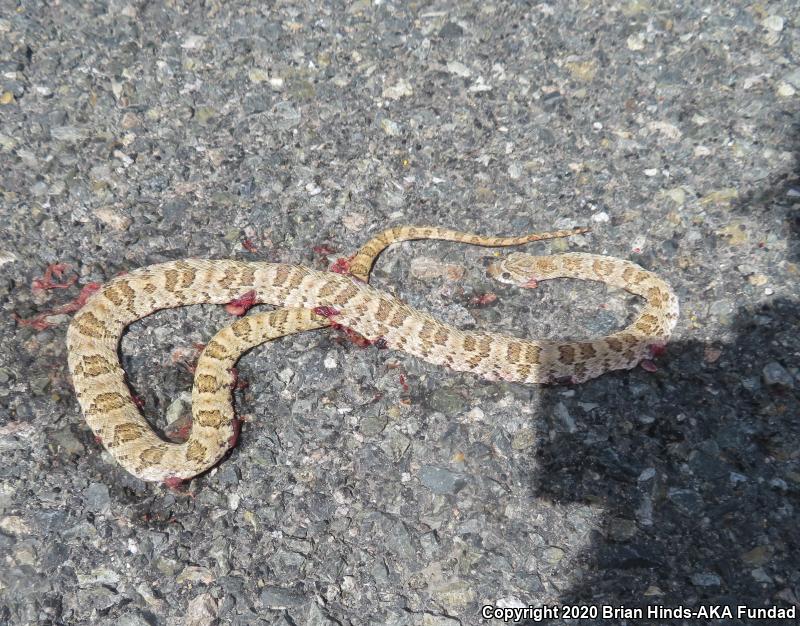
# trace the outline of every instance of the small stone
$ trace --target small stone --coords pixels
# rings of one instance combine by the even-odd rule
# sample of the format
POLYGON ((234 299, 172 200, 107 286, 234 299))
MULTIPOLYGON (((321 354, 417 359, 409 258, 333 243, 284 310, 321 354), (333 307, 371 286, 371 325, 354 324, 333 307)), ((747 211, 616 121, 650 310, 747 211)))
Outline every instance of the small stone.
POLYGON ((667 494, 668 499, 680 508, 684 513, 693 514, 702 508, 703 501, 698 494, 690 489, 670 488, 667 494))
POLYGON ((582 62, 570 62, 566 63, 566 69, 571 73, 572 77, 580 81, 589 82, 594 78, 597 70, 597 63, 593 60, 582 62))
POLYGON ((215 578, 211 570, 205 567, 197 566, 186 566, 176 578, 176 582, 180 584, 186 582, 200 582, 205 584, 209 584, 213 582, 215 578))
POLYGON ((796 89, 791 85, 785 82, 779 82, 776 92, 778 96, 786 98, 794 96, 796 93, 796 89))
POLYGON ((608 534, 613 540, 621 542, 629 540, 635 536, 637 532, 637 524, 632 520, 621 518, 612 518, 609 523, 608 534))
POLYGON ((399 136, 401 133, 400 126, 395 122, 386 118, 381 120, 380 125, 385 134, 389 136, 399 136))
POLYGON ((474 407, 468 412, 464 416, 464 421, 471 423, 480 422, 484 420, 485 414, 483 410, 478 407, 474 407))
POLYGON ((182 48, 187 49, 198 49, 203 47, 206 37, 198 35, 189 35, 183 42, 181 45, 182 48))
POLYGON ((634 51, 638 51, 644 49, 645 45, 645 37, 644 33, 636 33, 636 34, 629 36, 626 41, 628 49, 634 51))
POLYGON ((336 358, 335 353, 329 352, 324 359, 323 364, 326 369, 334 369, 338 367, 338 362, 336 358))
POLYGON ((362 214, 353 212, 346 215, 342 218, 342 223, 347 230, 354 232, 358 232, 363 229, 367 222, 367 218, 362 214))
POLYGON ((463 28, 458 24, 454 22, 450 21, 445 23, 438 33, 440 37, 449 39, 460 38, 463 34, 463 28))
POLYGON ((554 565, 558 563, 563 559, 565 555, 565 551, 560 547, 550 546, 543 551, 542 558, 547 564, 554 565))
POLYGON ((433 591, 434 598, 446 608, 448 613, 456 613, 463 609, 474 600, 475 592, 468 582, 461 580, 451 580, 441 584, 437 585, 433 591))
POLYGON ((748 480, 746 476, 736 472, 730 472, 729 477, 730 482, 735 485, 740 482, 745 482, 748 480))
POLYGON ((117 626, 151 626, 152 622, 144 617, 139 611, 130 611, 121 615, 112 622, 117 626))
POLYGON ((111 506, 111 501, 107 485, 100 483, 91 483, 84 491, 87 507, 92 511, 96 513, 109 513, 111 506))
POLYGON ((119 574, 109 568, 101 566, 89 572, 84 573, 78 572, 76 574, 78 585, 83 588, 88 588, 100 585, 109 586, 114 586, 119 582, 120 578, 119 574))
POLYGON ((385 454, 395 462, 399 461, 408 449, 411 444, 411 439, 405 435, 395 430, 390 430, 380 445, 385 454))
POLYGON ((413 95, 413 89, 410 83, 404 79, 399 79, 395 84, 385 87, 382 93, 382 97, 392 100, 397 100, 401 98, 413 95))
POLYGON ((767 544, 765 545, 758 546, 742 554, 740 558, 746 564, 754 566, 761 566, 768 562, 772 557, 774 553, 773 545, 767 544))
POLYGON ((553 414, 561 423, 563 427, 563 431, 570 433, 575 433, 577 429, 575 420, 570 413, 568 408, 564 403, 559 401, 553 408, 553 414))
POLYGON ((699 587, 713 587, 720 586, 721 580, 719 576, 710 572, 699 572, 701 573, 696 573, 691 576, 691 581, 694 586, 699 587))
POLYGON ((466 409, 467 402, 461 393, 452 388, 440 388, 431 393, 427 398, 427 404, 434 410, 443 413, 449 417, 452 417, 464 412, 466 409))
POLYGON ((259 68, 252 68, 248 73, 248 77, 250 81, 257 84, 269 80, 268 74, 263 70, 259 68))
POLYGON ((457 61, 452 61, 447 63, 447 71, 458 76, 465 78, 469 78, 472 73, 470 69, 462 63, 457 61))
POLYGON ((685 203, 686 191, 681 187, 677 187, 665 191, 664 194, 672 200, 675 204, 679 205, 683 205, 685 203))
POLYGON ((755 568, 750 573, 754 580, 761 583, 768 584, 773 582, 773 580, 766 572, 763 568, 755 568))
POLYGON ((11 515, 0 518, 0 530, 9 535, 18 537, 31 534, 31 529, 21 516, 11 515))
POLYGON ((199 123, 205 125, 217 112, 213 107, 209 106, 199 106, 195 111, 194 119, 199 123))
POLYGON ((762 371, 762 378, 765 384, 769 386, 775 386, 787 388, 794 388, 794 378, 781 364, 775 361, 773 361, 766 364, 762 371))
POLYGON ((87 137, 86 131, 72 126, 59 126, 51 129, 50 133, 52 138, 60 141, 73 142, 81 141, 87 137))
POLYGON ((191 394, 188 392, 182 392, 167 406, 166 415, 167 424, 172 425, 182 417, 184 417, 190 413, 191 399, 191 394))
POLYGON ((10 91, 4 91, 0 96, 0 105, 6 105, 10 104, 14 102, 14 94, 10 91))
POLYGON ((380 415, 364 416, 359 423, 359 431, 364 435, 368 437, 373 437, 378 435, 385 430, 388 423, 388 417, 382 414, 380 415))
POLYGON ((117 231, 124 231, 128 229, 132 222, 131 218, 110 207, 99 207, 93 211, 94 215, 103 223, 117 231))
POLYGON ((218 608, 216 600, 208 593, 204 593, 190 600, 182 622, 184 626, 211 626, 215 621, 217 617, 217 610, 218 608))
POLYGON ((737 199, 739 194, 737 189, 733 188, 724 188, 709 192, 699 201, 701 205, 712 204, 723 206, 729 206, 732 200, 737 199))
POLYGON ((303 595, 292 590, 274 586, 266 586, 261 590, 260 598, 262 605, 266 608, 276 610, 286 610, 297 606, 301 606, 304 602, 303 595))
POLYGON ((466 484, 466 480, 461 474, 442 468, 429 465, 425 465, 420 470, 419 474, 420 482, 426 487, 436 494, 454 494, 461 490, 466 484))
POLYGON ((49 437, 58 447, 59 452, 68 456, 81 454, 85 452, 85 448, 82 442, 78 439, 70 426, 65 427, 55 431, 49 431, 49 437))
POLYGON ((779 32, 783 30, 784 24, 784 18, 780 16, 775 15, 771 15, 762 20, 761 25, 766 29, 775 32, 779 32))
POLYGON ((595 213, 591 216, 592 221, 599 223, 606 223, 610 221, 609 215, 603 211, 595 213))
POLYGON ((5 151, 10 151, 14 149, 17 144, 17 140, 11 136, 0 133, 0 147, 5 151))
POLYGON ((290 102, 280 102, 275 105, 273 112, 273 123, 278 130, 289 130, 299 125, 301 121, 301 111, 290 102))
POLYGON ((522 428, 514 434, 511 444, 514 450, 524 450, 534 445, 536 441, 536 437, 534 431, 529 428, 522 428))
POLYGON ((641 472, 637 480, 640 482, 643 482, 652 479, 656 474, 655 468, 647 468, 641 472))

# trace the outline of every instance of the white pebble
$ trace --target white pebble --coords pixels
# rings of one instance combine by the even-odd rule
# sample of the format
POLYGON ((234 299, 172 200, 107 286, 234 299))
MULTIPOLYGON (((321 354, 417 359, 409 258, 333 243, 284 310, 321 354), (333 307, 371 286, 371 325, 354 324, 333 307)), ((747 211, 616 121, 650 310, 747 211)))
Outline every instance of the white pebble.
POLYGON ((784 24, 784 18, 780 16, 774 15, 770 15, 762 21, 762 26, 767 29, 776 32, 782 31, 784 24))

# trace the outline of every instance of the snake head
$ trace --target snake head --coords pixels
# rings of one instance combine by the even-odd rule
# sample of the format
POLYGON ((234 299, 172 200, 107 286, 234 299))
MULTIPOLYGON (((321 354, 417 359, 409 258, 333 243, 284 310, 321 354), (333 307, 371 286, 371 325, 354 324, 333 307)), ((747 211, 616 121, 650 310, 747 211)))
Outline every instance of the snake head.
POLYGON ((523 253, 513 253, 508 256, 489 264, 486 275, 502 283, 525 288, 535 288, 537 285, 537 278, 534 274, 533 269, 530 262, 531 256, 523 253))

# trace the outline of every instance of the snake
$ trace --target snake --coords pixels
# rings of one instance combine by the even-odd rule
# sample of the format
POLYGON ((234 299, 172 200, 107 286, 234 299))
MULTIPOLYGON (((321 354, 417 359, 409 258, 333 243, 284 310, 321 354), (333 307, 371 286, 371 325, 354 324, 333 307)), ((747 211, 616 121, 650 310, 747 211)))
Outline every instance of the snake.
POLYGON ((679 307, 675 291, 657 275, 628 260, 580 252, 538 256, 518 252, 491 261, 486 274, 502 283, 530 289, 546 279, 565 278, 599 281, 642 297, 645 302, 637 317, 624 329, 601 337, 576 341, 523 338, 485 330, 461 330, 367 283, 375 259, 387 246, 403 240, 436 239, 493 247, 509 246, 587 232, 586 227, 513 237, 489 237, 436 227, 399 226, 382 231, 348 259, 340 259, 329 272, 298 265, 272 262, 189 258, 141 267, 107 281, 72 318, 66 336, 68 365, 79 406, 96 439, 127 472, 142 480, 176 486, 214 467, 237 441, 239 426, 231 400, 237 361, 243 353, 260 344, 293 333, 337 326, 379 347, 405 352, 428 362, 488 379, 524 383, 580 383, 614 370, 630 369, 662 352, 678 319, 679 307), (281 308, 247 314, 216 333, 205 346, 197 361, 192 390, 192 425, 188 440, 176 443, 162 438, 143 416, 128 387, 118 353, 121 337, 128 325, 161 309, 204 303, 235 304, 241 314, 253 304, 266 304, 281 308))

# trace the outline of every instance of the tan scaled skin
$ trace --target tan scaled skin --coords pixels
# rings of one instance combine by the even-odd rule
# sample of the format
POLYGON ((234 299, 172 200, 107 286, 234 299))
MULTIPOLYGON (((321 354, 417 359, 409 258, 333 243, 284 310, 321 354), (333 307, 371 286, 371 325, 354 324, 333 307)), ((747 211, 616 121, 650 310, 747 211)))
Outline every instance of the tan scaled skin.
POLYGON ((272 338, 337 324, 388 347, 458 371, 470 371, 486 378, 530 383, 553 382, 566 378, 578 383, 613 369, 630 368, 647 355, 649 347, 664 345, 677 319, 677 300, 669 287, 656 276, 627 261, 583 253, 540 257, 516 254, 492 266, 489 273, 504 281, 520 284, 560 276, 599 280, 625 288, 648 299, 647 307, 631 326, 610 336, 583 342, 559 342, 521 339, 497 333, 459 330, 365 283, 375 257, 392 242, 425 238, 467 242, 474 245, 503 246, 585 232, 586 228, 509 238, 482 237, 439 228, 398 227, 379 234, 350 260, 350 275, 318 271, 301 266, 276 263, 191 259, 148 266, 107 282, 75 316, 67 332, 68 362, 78 399, 88 424, 102 444, 127 471, 144 480, 175 484, 210 469, 236 441, 237 426, 231 402, 232 368, 243 352, 272 338), (186 443, 163 441, 141 415, 129 392, 118 356, 119 339, 127 325, 160 309, 203 303, 225 304, 250 295, 250 303, 266 303, 284 308, 246 316, 220 331, 209 342, 198 360, 192 395, 193 428, 186 443))

